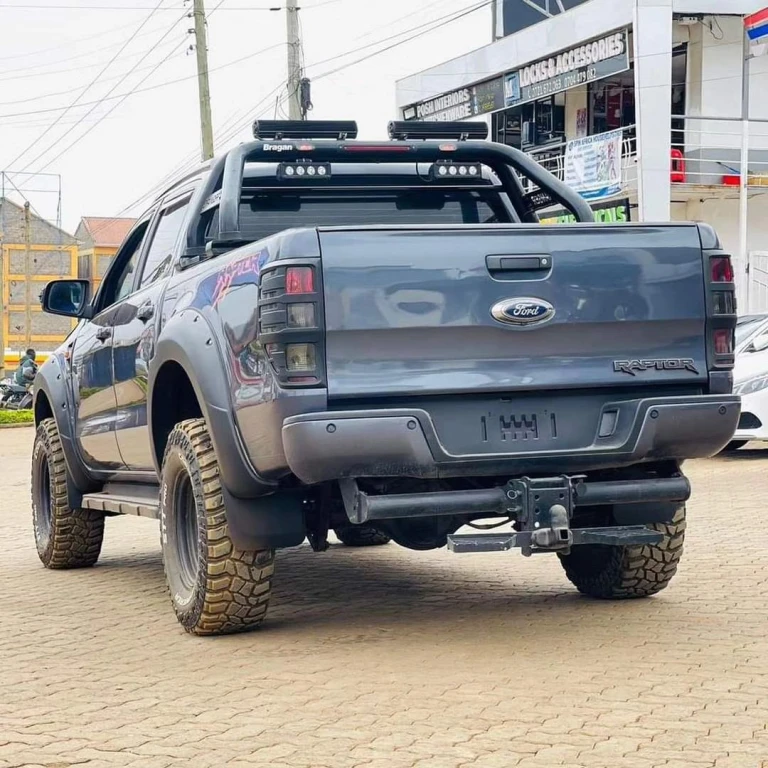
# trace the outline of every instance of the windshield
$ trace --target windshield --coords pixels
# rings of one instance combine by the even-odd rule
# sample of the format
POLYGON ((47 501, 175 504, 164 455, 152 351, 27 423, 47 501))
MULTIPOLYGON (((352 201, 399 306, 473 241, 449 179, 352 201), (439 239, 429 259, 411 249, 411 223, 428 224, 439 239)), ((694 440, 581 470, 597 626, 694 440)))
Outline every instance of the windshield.
POLYGON ((735 332, 735 343, 737 347, 746 341, 766 320, 766 316, 747 316, 739 319, 735 332))
MULTIPOLYGON (((244 236, 254 242, 289 228, 327 226, 423 225, 511 223, 512 219, 499 191, 491 190, 432 190, 365 190, 343 191, 338 190, 318 191, 244 191, 244 198, 240 207, 240 225, 244 236)), ((215 239, 218 229, 218 214, 215 213, 208 229, 208 239, 215 239)))

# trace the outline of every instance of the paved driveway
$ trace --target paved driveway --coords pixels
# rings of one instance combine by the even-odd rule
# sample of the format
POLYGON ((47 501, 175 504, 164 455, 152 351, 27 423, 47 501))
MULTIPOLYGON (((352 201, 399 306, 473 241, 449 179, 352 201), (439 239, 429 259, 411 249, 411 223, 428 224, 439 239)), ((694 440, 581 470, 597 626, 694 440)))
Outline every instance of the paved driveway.
POLYGON ((101 563, 91 571, 49 572, 38 563, 32 538, 28 495, 31 430, 0 430, 0 468, 3 478, 0 586, 0 767, 212 766, 446 768, 585 766, 604 768, 755 768, 768 765, 768 453, 753 452, 689 465, 696 493, 689 512, 689 536, 682 568, 669 590, 650 600, 624 603, 593 602, 571 590, 555 558, 410 552, 392 545, 368 551, 337 547, 318 555, 304 547, 280 554, 273 610, 264 628, 247 636, 201 639, 188 636, 177 625, 165 593, 156 522, 130 518, 109 520, 101 563))

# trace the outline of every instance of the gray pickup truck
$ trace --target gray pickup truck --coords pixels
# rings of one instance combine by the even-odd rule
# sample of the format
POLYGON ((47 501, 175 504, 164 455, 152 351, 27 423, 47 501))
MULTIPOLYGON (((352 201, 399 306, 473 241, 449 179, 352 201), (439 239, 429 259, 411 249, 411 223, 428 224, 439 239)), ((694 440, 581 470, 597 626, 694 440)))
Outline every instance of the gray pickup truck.
POLYGON ((595 225, 590 207, 580 197, 518 150, 485 141, 486 125, 469 123, 391 123, 389 141, 359 142, 354 121, 256 122, 255 137, 171 185, 138 222, 116 255, 94 298, 85 280, 54 281, 41 297, 46 311, 80 319, 75 331, 39 370, 35 385, 36 438, 32 464, 33 528, 41 561, 49 568, 91 567, 99 557, 106 516, 129 514, 159 518, 165 572, 175 613, 186 630, 203 635, 254 628, 266 615, 277 549, 309 543, 316 552, 327 549, 330 529, 349 547, 394 542, 415 550, 556 552, 570 581, 584 594, 601 598, 646 597, 664 588, 676 571, 682 549, 689 484, 681 471, 682 460, 714 455, 730 441, 741 409, 732 389, 735 304, 732 266, 712 228, 699 224, 595 225), (556 204, 567 208, 580 224, 541 226, 536 211, 556 204))

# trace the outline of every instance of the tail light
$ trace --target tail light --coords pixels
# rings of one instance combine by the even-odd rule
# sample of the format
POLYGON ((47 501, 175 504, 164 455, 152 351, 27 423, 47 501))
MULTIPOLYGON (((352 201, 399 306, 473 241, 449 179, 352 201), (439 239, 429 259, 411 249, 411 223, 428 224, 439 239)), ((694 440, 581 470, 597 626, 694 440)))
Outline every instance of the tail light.
POLYGON ((732 355, 734 351, 734 331, 727 329, 719 329, 714 331, 713 337, 714 343, 714 350, 716 355, 732 355))
POLYGON ((730 256, 712 256, 710 259, 710 264, 711 282, 716 283, 734 283, 734 272, 730 256))
POLYGON ((285 272, 285 287, 286 293, 290 295, 314 292, 314 271, 312 267, 288 267, 285 272))
POLYGON ((279 383, 284 386, 295 387, 317 386, 324 383, 323 309, 319 262, 312 265, 282 265, 277 261, 262 270, 259 311, 259 339, 279 383))
POLYGON ((734 269, 730 256, 715 248, 718 243, 714 231, 708 228, 704 234, 712 235, 711 250, 704 250, 707 297, 707 353, 709 373, 709 391, 713 394, 726 394, 732 391, 732 371, 734 364, 735 328, 737 317, 737 307, 734 269))

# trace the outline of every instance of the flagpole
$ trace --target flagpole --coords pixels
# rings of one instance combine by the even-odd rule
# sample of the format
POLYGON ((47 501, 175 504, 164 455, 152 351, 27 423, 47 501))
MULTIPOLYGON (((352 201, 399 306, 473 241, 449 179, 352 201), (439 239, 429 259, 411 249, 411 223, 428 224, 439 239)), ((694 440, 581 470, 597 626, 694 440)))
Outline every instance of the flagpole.
POLYGON ((749 78, 751 58, 750 39, 746 27, 743 34, 743 59, 741 113, 741 164, 739 210, 739 266, 737 292, 740 284, 742 288, 740 293, 744 300, 746 313, 750 311, 750 298, 751 288, 749 274, 748 226, 749 142, 750 84, 749 78))

